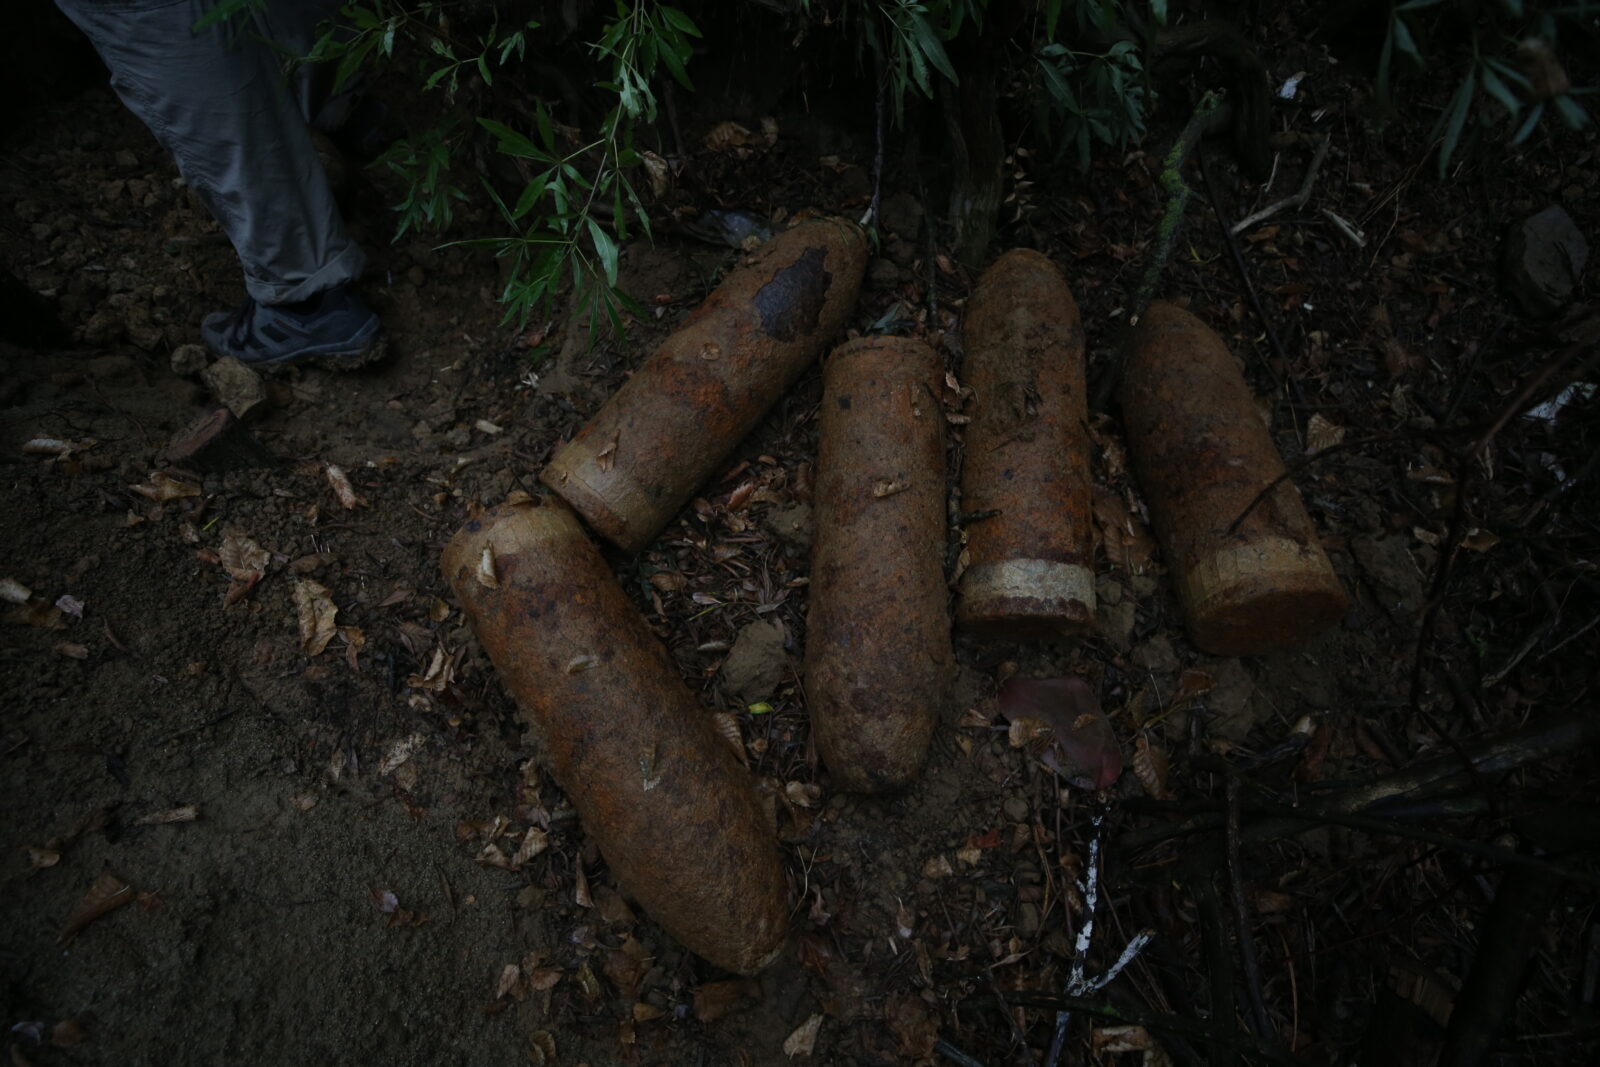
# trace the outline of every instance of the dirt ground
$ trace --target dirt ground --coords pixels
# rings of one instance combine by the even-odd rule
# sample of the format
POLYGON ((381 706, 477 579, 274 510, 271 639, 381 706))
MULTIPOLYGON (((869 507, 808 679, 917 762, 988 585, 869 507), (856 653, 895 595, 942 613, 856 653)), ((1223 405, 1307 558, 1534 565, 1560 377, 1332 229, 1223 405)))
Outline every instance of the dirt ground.
MULTIPOLYGON (((171 353, 242 294, 233 252, 148 133, 101 87, 35 109, 15 124, 0 172, 0 261, 58 304, 73 341, 61 349, 0 348, 1 574, 37 594, 2 626, 0 1016, 14 1063, 771 1064, 810 1031, 813 1063, 934 1063, 952 1047, 983 1063, 1041 1062, 1054 1026, 1052 1007, 997 1007, 996 997, 1063 993, 1077 958, 1090 856, 1108 856, 1087 973, 1103 972, 1141 928, 1156 938, 1100 1000, 1125 1012, 1163 1011, 1238 1037, 1247 1062, 1270 1061, 1248 1023, 1254 985, 1277 1048, 1312 1062, 1419 1063, 1436 1050, 1508 868, 1455 845, 1540 849, 1592 880, 1594 859, 1529 834, 1525 819, 1594 798, 1591 759, 1567 752, 1477 780, 1466 806, 1393 819, 1447 841, 1326 823, 1247 842, 1229 869, 1213 832, 1166 838, 1191 815, 1223 812, 1232 779, 1252 804, 1296 803, 1594 703, 1596 498, 1583 486, 1560 488, 1595 449, 1595 399, 1579 396, 1556 420, 1511 419, 1474 472, 1466 522, 1454 518, 1463 475, 1440 427, 1486 427, 1563 347, 1552 326, 1524 319, 1498 283, 1498 248, 1509 224, 1555 202, 1600 242, 1600 140, 1552 123, 1514 153, 1486 134, 1441 185, 1418 153, 1430 114, 1374 133, 1364 83, 1311 44, 1271 57, 1273 83, 1306 70, 1300 97, 1275 115, 1278 172, 1270 189, 1247 184, 1213 151, 1219 201, 1237 218, 1295 188, 1320 137, 1332 144, 1312 201, 1244 234, 1239 245, 1287 359, 1275 357, 1201 191, 1165 286, 1223 333, 1264 395, 1278 376, 1294 386, 1263 410, 1289 459, 1340 438, 1349 444, 1296 476, 1352 603, 1343 625, 1300 651, 1245 660, 1208 657, 1188 644, 1111 416, 1094 420, 1100 631, 1077 643, 957 644, 960 672, 920 783, 902 795, 874 800, 834 792, 811 751, 796 673, 804 638, 810 475, 821 376, 812 370, 640 559, 608 558, 706 707, 736 720, 751 768, 770 794, 795 902, 793 948, 756 980, 730 979, 676 946, 619 894, 454 606, 437 567, 440 547, 467 516, 521 488, 739 255, 671 233, 627 247, 622 285, 651 311, 620 339, 563 313, 517 333, 500 324, 496 264, 412 235, 392 245, 384 179, 357 178, 348 213, 373 257, 364 291, 384 317, 392 358, 358 374, 300 371, 272 379, 254 433, 279 464, 197 480, 160 459, 167 441, 212 403, 204 385, 171 369, 171 353), (1012 741, 994 693, 1011 676, 1085 678, 1111 720, 1129 770, 1103 795, 1077 790, 1012 741), (302 650, 294 592, 306 581, 326 589, 340 629, 318 655, 302 650), (103 876, 125 903, 70 934, 69 917, 103 876), (1259 976, 1225 973, 1239 899, 1259 976), (253 545, 265 551, 264 575, 248 589, 223 567, 253 545), (1440 556, 1455 535, 1464 542, 1436 612, 1428 612, 1440 556), (326 476, 328 464, 345 470, 361 504, 343 507, 326 476), (514 855, 529 828, 548 830, 549 848, 522 863, 514 855), (722 670, 736 638, 754 624, 758 651, 722 670), (1428 663, 1412 693, 1417 637, 1431 614, 1428 663), (1319 212, 1325 207, 1365 232, 1358 248, 1319 212), (162 471, 199 492, 159 501, 162 471), (72 443, 68 455, 24 452, 37 437, 72 443)), ((1001 239, 1051 253, 1080 300, 1096 371, 1110 352, 1159 214, 1158 159, 1186 106, 1175 92, 1146 151, 1100 160, 1086 177, 1016 156, 1001 239)), ((688 130, 696 179, 664 206, 861 215, 872 193, 870 133, 778 113, 778 141, 735 158, 700 144, 713 113, 688 130)), ((1597 1036, 1595 883, 1561 879, 1532 927, 1534 961, 1499 1054, 1515 1062, 1590 1063, 1597 1036)), ((945 234, 912 169, 890 157, 877 257, 851 328, 896 320, 960 365, 959 315, 974 278, 943 255, 945 234)), ((1077 1013, 1062 1062, 1209 1062, 1207 1040, 1077 1013)), ((1582 368, 1563 363, 1540 387, 1550 396, 1582 368)))

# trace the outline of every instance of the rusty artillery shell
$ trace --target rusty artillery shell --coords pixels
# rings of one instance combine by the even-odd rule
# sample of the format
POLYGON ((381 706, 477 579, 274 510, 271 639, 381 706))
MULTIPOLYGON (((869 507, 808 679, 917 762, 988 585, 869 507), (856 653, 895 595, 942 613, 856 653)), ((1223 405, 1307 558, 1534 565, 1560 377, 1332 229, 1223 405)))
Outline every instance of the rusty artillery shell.
POLYGON ((974 392, 972 420, 966 432, 962 477, 962 511, 971 514, 996 513, 966 526, 968 563, 960 581, 955 621, 964 628, 1001 637, 1080 632, 1092 627, 1095 607, 1091 513, 1092 491, 1086 424, 1085 342, 1078 309, 1062 275, 1047 256, 1019 248, 1003 255, 982 277, 968 306, 963 333, 965 382, 974 392))
POLYGON ((868 254, 861 229, 844 220, 820 219, 801 224, 771 239, 743 266, 733 271, 679 330, 672 334, 572 440, 559 449, 539 477, 570 503, 597 532, 630 553, 647 546, 838 331, 856 301, 868 254))
POLYGON ((1229 531, 1262 490, 1285 472, 1283 461, 1259 415, 1239 367, 1221 339, 1193 315, 1173 305, 1155 301, 1138 327, 1123 375, 1120 398, 1130 455, 1195 645, 1220 655, 1248 655, 1292 645, 1337 622, 1346 610, 1347 597, 1326 556, 1295 485, 1286 478, 1229 531))
POLYGON ((497 673, 543 741, 549 770, 570 799, 622 887, 674 938, 715 965, 748 975, 767 965, 783 947, 787 932, 787 890, 775 839, 751 781, 616 580, 572 513, 553 498, 543 506, 501 506, 466 524, 443 550, 443 570, 497 673))
POLYGON ((929 346, 907 339, 880 337, 855 340, 836 349, 825 363, 819 449, 813 495, 816 510, 805 662, 806 691, 816 749, 840 785, 860 792, 902 787, 915 777, 924 759, 946 689, 953 661, 943 572, 945 476, 941 361, 929 346))

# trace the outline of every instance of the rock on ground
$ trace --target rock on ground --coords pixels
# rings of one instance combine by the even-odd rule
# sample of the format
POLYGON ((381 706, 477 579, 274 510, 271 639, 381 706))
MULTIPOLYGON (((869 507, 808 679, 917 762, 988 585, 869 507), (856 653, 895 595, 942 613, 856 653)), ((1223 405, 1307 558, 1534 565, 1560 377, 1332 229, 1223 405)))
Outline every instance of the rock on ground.
POLYGON ((1554 204, 1514 226, 1506 241, 1504 267, 1507 285, 1529 316, 1544 317, 1553 314, 1566 304, 1575 289, 1587 259, 1587 242, 1572 219, 1562 207, 1554 204))
POLYGON ((237 418, 244 420, 260 410, 266 399, 265 389, 260 375, 235 357, 223 357, 202 372, 202 378, 215 394, 218 400, 230 409, 237 418))
POLYGON ((761 620, 748 624, 740 631, 722 668, 723 684, 728 693, 746 705, 766 701, 781 683, 788 668, 788 658, 784 648, 785 634, 783 626, 775 621, 761 620))

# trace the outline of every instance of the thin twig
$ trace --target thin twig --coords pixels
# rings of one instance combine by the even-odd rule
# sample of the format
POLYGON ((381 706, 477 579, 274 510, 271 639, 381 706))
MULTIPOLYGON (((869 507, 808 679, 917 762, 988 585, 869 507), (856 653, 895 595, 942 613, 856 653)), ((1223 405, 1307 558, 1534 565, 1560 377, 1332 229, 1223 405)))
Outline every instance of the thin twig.
POLYGON ((1240 785, 1237 776, 1228 776, 1226 782, 1227 820, 1225 830, 1225 852, 1231 899, 1236 924, 1239 950, 1245 977, 1252 1023, 1257 1036, 1268 1042, 1275 1040, 1276 1035, 1263 998, 1259 963, 1253 941, 1245 898, 1240 853, 1240 785))
POLYGON ((983 1063, 943 1038, 937 1040, 933 1050, 960 1067, 986 1067, 983 1063))
POLYGON ((875 126, 876 148, 873 166, 873 191, 869 207, 860 224, 870 231, 876 231, 880 206, 882 176, 884 167, 885 137, 886 93, 889 78, 880 56, 880 67, 876 97, 876 115, 875 126))
POLYGON ((1228 118, 1230 110, 1222 105, 1222 92, 1206 91, 1165 158, 1159 184, 1168 198, 1158 229, 1155 245, 1142 278, 1129 303, 1121 340, 1102 376, 1091 403, 1093 410, 1105 410, 1119 383, 1127 349, 1137 327, 1150 303, 1176 242, 1193 191, 1183 177, 1182 170, 1187 158, 1203 135, 1228 118))
POLYGON ((1270 205, 1242 219, 1231 228, 1230 233, 1234 235, 1242 233, 1283 210, 1302 207, 1309 198, 1314 182, 1329 148, 1330 136, 1324 135, 1317 147, 1302 183, 1297 192, 1270 205))
POLYGON ((1366 235, 1331 209, 1325 207, 1320 209, 1320 213, 1332 223, 1343 236, 1358 248, 1364 248, 1366 244, 1366 235))
POLYGON ((1210 170, 1209 161, 1202 147, 1199 151, 1202 175, 1208 198, 1221 229, 1235 269, 1252 308, 1266 335, 1273 354, 1285 371, 1282 377, 1270 365, 1262 361, 1265 369, 1279 391, 1284 391, 1286 381, 1292 393, 1294 402, 1302 406, 1307 402, 1297 381, 1292 375, 1288 354, 1272 324, 1253 282, 1232 228, 1228 224, 1226 211, 1221 202, 1210 170))
MULTIPOLYGON (((1047 1008, 1086 1014, 1143 1027, 1158 1033, 1169 1033, 1206 1042, 1234 1052, 1245 1051, 1273 1064, 1297 1065, 1298 1061, 1279 1051, 1267 1047, 1248 1035, 1227 1033, 1191 1019, 1144 1009, 1115 1006, 1088 998, 1045 994, 1014 993, 1007 996, 1007 1003, 1026 1007, 1047 1008)), ((987 1006, 988 997, 977 997, 966 1002, 976 1007, 987 1006)))
MULTIPOLYGON (((1469 748, 1470 768, 1464 768, 1456 756, 1437 758, 1357 785, 1311 798, 1295 809, 1302 814, 1352 814, 1374 811, 1378 805, 1424 799, 1488 776, 1503 774, 1541 760, 1600 745, 1600 718, 1585 711, 1565 713, 1537 720, 1524 727, 1469 748)), ((1119 848, 1132 851, 1175 837, 1215 829, 1223 823, 1222 815, 1210 813, 1173 825, 1161 825, 1122 835, 1118 841, 1119 848)), ((1244 827, 1241 836, 1244 842, 1260 842, 1296 832, 1296 827, 1279 821, 1244 827)))

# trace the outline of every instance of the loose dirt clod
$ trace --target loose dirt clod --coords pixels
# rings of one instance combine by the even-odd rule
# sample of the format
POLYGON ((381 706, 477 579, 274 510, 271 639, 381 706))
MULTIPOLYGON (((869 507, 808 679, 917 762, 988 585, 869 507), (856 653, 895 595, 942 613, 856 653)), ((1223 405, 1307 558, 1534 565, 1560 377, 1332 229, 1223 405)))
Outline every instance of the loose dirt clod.
POLYGON ((758 620, 741 629, 722 667, 723 684, 727 691, 746 706, 768 700, 788 673, 789 661, 784 645, 785 633, 782 625, 774 621, 758 620))

